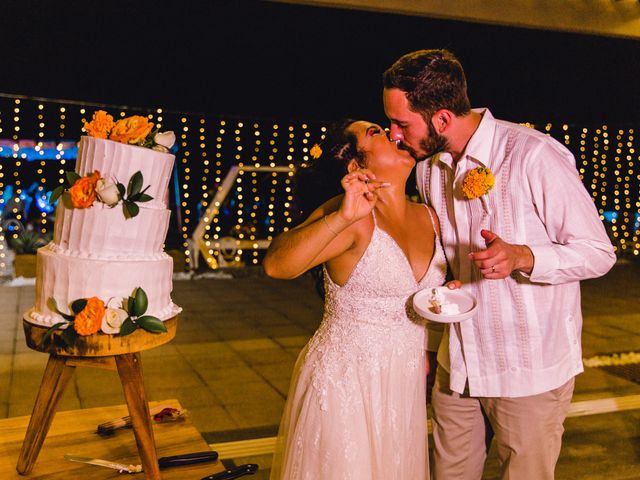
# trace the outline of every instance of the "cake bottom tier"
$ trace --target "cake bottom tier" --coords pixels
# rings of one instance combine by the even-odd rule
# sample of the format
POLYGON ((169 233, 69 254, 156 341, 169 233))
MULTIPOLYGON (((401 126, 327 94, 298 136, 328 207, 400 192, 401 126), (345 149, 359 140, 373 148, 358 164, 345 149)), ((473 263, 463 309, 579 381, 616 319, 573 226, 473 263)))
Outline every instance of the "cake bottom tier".
POLYGON ((141 287, 146 293, 148 300, 148 308, 144 315, 151 315, 163 320, 173 317, 182 310, 171 301, 173 265, 171 257, 165 254, 163 258, 150 260, 101 260, 82 258, 56 253, 44 247, 37 252, 36 298, 35 306, 25 314, 26 320, 41 325, 52 325, 64 320, 53 310, 50 298, 54 299, 59 309, 66 313, 70 312, 70 303, 81 298, 97 297, 106 303, 130 296, 136 287, 141 287))

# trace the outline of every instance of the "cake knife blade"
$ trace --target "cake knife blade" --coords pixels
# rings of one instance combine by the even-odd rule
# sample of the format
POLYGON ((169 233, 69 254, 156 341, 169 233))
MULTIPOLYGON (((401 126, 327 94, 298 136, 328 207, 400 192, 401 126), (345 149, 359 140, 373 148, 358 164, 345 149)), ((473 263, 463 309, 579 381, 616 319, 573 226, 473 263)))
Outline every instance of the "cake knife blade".
POLYGON ((127 465, 109 461, 87 457, 78 456, 69 454, 65 454, 64 458, 67 460, 77 462, 95 465, 113 469, 117 470, 121 473, 137 473, 142 472, 142 465, 127 465))

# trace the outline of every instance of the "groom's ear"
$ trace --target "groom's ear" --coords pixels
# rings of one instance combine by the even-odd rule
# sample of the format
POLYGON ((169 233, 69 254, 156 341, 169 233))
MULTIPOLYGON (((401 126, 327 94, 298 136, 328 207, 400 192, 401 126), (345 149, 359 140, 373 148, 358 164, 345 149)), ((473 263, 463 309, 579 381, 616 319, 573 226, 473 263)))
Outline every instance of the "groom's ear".
POLYGON ((452 112, 446 109, 439 109, 432 117, 432 122, 438 134, 442 134, 449 126, 454 116, 452 112))

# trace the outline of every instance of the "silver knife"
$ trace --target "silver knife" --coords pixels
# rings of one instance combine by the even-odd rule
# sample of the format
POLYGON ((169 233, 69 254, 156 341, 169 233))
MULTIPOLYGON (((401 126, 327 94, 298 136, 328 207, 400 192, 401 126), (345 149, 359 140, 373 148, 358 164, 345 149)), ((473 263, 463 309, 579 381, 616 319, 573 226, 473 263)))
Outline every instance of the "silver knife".
POLYGON ((64 458, 71 461, 89 464, 96 465, 113 469, 117 470, 121 473, 137 473, 142 472, 142 465, 127 465, 109 461, 87 457, 65 454, 64 458))

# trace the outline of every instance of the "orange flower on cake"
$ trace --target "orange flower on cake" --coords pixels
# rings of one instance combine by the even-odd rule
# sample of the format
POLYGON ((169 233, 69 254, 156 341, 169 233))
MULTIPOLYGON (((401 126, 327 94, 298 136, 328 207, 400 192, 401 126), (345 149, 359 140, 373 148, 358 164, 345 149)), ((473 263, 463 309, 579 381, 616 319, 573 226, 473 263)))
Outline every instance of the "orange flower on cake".
POLYGON ((97 170, 87 176, 78 178, 69 189, 72 205, 76 208, 88 208, 92 206, 97 197, 96 186, 97 182, 101 179, 100 172, 97 170))
POLYGON ((146 117, 137 115, 118 120, 111 131, 109 138, 111 140, 127 144, 142 144, 153 128, 154 124, 148 121, 146 117))
POLYGON ((101 327, 103 318, 105 314, 105 306, 103 301, 96 297, 87 298, 87 304, 75 317, 74 323, 73 325, 76 332, 80 335, 90 335, 99 331, 101 327))
POLYGON ((490 169, 486 167, 477 167, 467 173, 463 181, 462 187, 462 191, 466 199, 475 199, 481 197, 489 192, 493 188, 495 181, 494 177, 490 169))
POLYGON ((93 137, 107 139, 115 124, 112 116, 103 110, 99 110, 93 114, 91 122, 85 122, 83 127, 87 134, 93 137))

